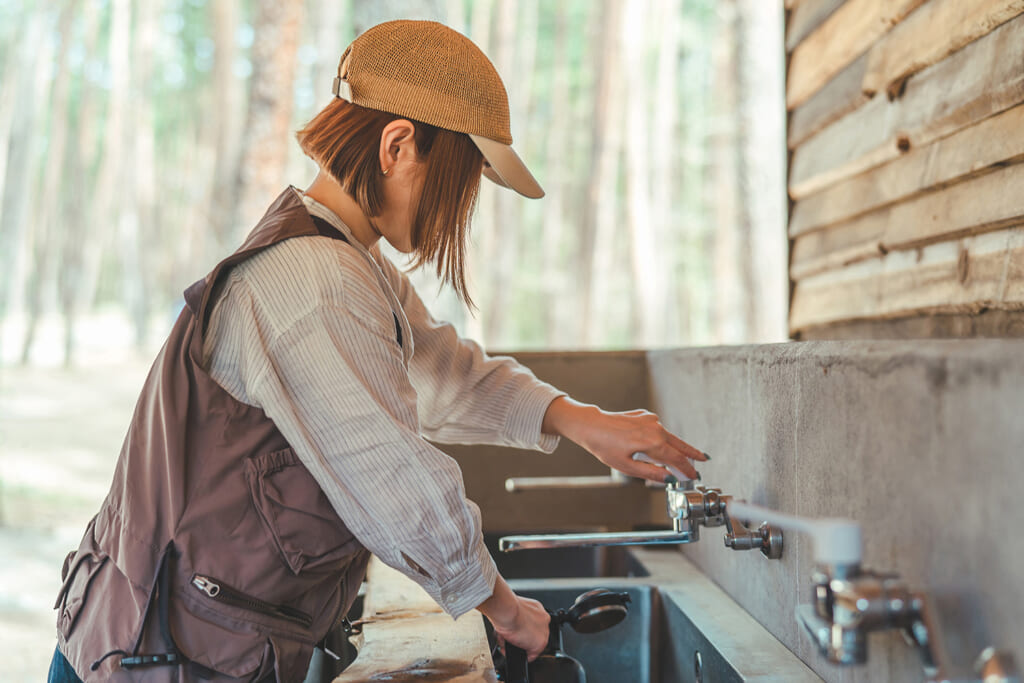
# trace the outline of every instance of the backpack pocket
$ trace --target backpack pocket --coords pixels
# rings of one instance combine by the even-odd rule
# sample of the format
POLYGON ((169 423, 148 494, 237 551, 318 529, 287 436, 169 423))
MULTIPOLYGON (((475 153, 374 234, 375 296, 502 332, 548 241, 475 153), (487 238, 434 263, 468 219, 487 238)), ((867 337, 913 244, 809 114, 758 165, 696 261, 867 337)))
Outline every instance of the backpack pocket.
POLYGON ((110 558, 99 550, 91 540, 91 527, 79 550, 67 555, 62 572, 63 583, 53 608, 58 609, 57 627, 65 640, 72 634, 82 609, 88 599, 90 587, 97 574, 110 558))
POLYGON ((351 556, 361 547, 336 513, 319 485, 291 448, 249 458, 246 464, 246 476, 253 504, 265 529, 286 565, 296 575, 302 572, 337 572, 347 564, 351 556))

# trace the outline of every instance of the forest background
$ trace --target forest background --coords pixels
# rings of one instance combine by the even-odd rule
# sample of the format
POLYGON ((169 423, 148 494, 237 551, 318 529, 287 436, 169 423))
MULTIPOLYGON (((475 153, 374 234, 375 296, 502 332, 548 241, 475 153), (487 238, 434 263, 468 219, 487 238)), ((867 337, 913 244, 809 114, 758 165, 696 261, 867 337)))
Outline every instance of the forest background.
POLYGON ((492 57, 509 90, 515 145, 548 191, 544 201, 528 201, 485 182, 471 238, 469 285, 480 310, 472 315, 423 272, 416 280, 437 313, 489 347, 585 349, 776 341, 785 338, 786 292, 784 219, 781 7, 773 0, 150 0, 0 0, 0 324, 4 324, 0 358, 27 363, 57 340, 39 338, 47 317, 57 317, 62 362, 73 363, 85 320, 99 312, 122 314, 139 346, 162 338, 187 286, 237 245, 284 185, 307 186, 316 170, 294 142, 294 132, 328 102, 340 52, 357 33, 382 20, 401 17, 437 19, 467 34, 492 57))
POLYGON ((433 312, 492 350, 637 348, 783 341, 788 303, 781 0, 0 0, 0 681, 41 680, 53 649, 53 602, 62 561, 105 494, 124 430, 149 363, 182 304, 181 292, 236 246, 285 185, 309 186, 316 169, 294 143, 294 132, 328 102, 341 51, 362 29, 392 18, 433 18, 467 34, 491 57, 509 90, 514 144, 548 193, 536 202, 483 182, 469 253, 470 291, 480 310, 470 313, 424 269, 411 276, 433 312))

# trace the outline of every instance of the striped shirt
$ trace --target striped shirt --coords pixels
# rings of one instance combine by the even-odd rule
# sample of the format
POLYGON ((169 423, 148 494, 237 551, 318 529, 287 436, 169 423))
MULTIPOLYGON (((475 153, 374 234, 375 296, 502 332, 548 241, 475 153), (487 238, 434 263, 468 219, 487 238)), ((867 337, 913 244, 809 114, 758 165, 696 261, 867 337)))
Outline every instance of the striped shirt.
POLYGON ((239 401, 261 408, 275 423, 357 539, 384 562, 413 579, 454 618, 470 610, 490 596, 498 572, 483 543, 479 508, 467 498, 457 462, 427 442, 497 444, 552 452, 558 440, 540 430, 549 403, 563 393, 537 379, 513 359, 487 356, 476 343, 459 338, 452 326, 433 319, 407 278, 376 247, 367 251, 333 212, 309 197, 303 197, 309 211, 343 231, 350 243, 319 236, 291 238, 252 257, 230 271, 213 307, 204 343, 204 362, 214 380, 239 401), (401 330, 402 346, 396 338, 396 317, 401 330))

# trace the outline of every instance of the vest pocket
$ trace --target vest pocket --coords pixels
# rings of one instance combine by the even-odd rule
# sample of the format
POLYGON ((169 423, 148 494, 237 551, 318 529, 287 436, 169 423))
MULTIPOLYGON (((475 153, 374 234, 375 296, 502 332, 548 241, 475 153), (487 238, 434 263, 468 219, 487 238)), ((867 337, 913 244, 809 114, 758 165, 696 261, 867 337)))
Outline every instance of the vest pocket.
POLYGON ((58 610, 57 627, 65 640, 71 635, 82 609, 88 598, 89 588, 98 572, 110 558, 104 554, 81 547, 73 556, 69 555, 65 563, 64 579, 54 607, 58 610))
POLYGON ((252 457, 246 463, 246 475, 252 500, 261 521, 284 562, 295 575, 303 571, 319 570, 329 572, 338 571, 359 547, 358 543, 337 515, 316 481, 290 447, 279 451, 252 457))

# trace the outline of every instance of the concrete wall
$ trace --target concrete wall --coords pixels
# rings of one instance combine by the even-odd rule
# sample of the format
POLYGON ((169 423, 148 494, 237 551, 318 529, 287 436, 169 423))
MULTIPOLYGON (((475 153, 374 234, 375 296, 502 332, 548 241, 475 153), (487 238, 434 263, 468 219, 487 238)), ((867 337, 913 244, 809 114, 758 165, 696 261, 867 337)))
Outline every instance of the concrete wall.
MULTIPOLYGON (((1015 538, 1024 525, 1024 341, 965 341, 815 342, 650 352, 648 359, 653 407, 680 436, 713 455, 713 461, 702 467, 703 481, 739 498, 800 515, 850 517, 863 523, 866 568, 898 573, 913 586, 927 589, 937 600, 947 645, 955 662, 968 665, 986 644, 1014 650, 1020 664, 1024 659, 1024 549, 1015 538)), ((845 669, 834 667, 820 658, 794 619, 794 606, 810 600, 811 545, 797 533, 786 535, 783 559, 769 562, 756 552, 736 552, 723 548, 720 530, 706 530, 701 542, 682 550, 763 625, 828 681, 923 681, 917 656, 894 632, 871 637, 867 666, 845 669)))

